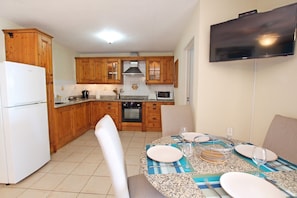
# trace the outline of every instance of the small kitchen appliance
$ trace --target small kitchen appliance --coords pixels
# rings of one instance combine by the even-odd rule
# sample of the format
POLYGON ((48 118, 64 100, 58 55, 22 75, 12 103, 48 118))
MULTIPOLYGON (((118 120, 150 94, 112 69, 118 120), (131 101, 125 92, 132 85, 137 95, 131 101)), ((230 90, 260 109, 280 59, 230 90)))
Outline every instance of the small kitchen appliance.
POLYGON ((82 98, 84 99, 88 99, 89 93, 89 91, 87 90, 83 90, 82 93, 82 98))
POLYGON ((171 91, 157 91, 156 94, 157 100, 171 100, 175 99, 173 97, 173 92, 171 91))

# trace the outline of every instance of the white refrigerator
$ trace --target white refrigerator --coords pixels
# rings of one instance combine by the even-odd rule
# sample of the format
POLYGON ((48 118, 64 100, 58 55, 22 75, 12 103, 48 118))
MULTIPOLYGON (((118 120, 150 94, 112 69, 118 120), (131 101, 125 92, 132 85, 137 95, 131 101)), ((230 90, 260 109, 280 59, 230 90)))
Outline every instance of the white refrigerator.
POLYGON ((30 65, 6 61, 0 63, 0 183, 11 184, 17 183, 37 170, 47 163, 50 159, 48 120, 46 97, 46 91, 45 68, 30 65))

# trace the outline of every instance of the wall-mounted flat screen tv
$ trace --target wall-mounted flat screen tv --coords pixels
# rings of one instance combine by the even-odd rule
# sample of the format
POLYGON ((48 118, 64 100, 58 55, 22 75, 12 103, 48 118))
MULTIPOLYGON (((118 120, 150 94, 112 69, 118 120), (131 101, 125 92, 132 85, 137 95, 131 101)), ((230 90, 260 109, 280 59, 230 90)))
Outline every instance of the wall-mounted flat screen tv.
POLYGON ((297 3, 285 6, 267 12, 259 13, 255 12, 255 13, 240 15, 239 18, 213 25, 211 25, 210 32, 210 62, 228 61, 235 60, 259 58, 265 58, 269 57, 293 55, 295 46, 295 36, 297 19, 297 3))

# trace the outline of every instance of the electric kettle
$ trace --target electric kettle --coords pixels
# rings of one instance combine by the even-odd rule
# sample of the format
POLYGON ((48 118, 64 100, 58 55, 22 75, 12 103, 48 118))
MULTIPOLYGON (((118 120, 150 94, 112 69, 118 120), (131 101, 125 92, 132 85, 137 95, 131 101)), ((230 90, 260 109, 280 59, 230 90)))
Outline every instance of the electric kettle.
POLYGON ((83 90, 82 93, 82 98, 84 99, 88 99, 89 93, 89 91, 87 90, 83 90))

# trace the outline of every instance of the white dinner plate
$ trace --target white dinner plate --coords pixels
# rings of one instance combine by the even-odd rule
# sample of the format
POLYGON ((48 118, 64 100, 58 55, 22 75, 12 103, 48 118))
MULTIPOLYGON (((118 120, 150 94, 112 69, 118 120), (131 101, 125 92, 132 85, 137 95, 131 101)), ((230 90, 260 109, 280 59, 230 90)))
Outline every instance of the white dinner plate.
MULTIPOLYGON (((251 158, 252 158, 252 154, 253 148, 256 146, 252 145, 248 145, 243 144, 235 146, 235 150, 239 153, 246 157, 251 158)), ((278 157, 275 153, 268 149, 266 149, 267 159, 265 160, 269 161, 273 161, 277 159, 278 157)))
POLYGON ((186 133, 182 133, 183 137, 186 141, 193 142, 196 137, 198 136, 200 137, 196 139, 196 142, 205 142, 209 141, 210 138, 208 138, 210 137, 202 133, 192 132, 184 132, 186 133))
POLYGON ((147 151, 147 156, 152 159, 159 162, 167 162, 165 163, 174 162, 180 160, 183 156, 182 152, 178 149, 175 147, 164 145, 158 145, 156 146, 150 147, 147 151))
POLYGON ((265 197, 274 198, 281 198, 286 197, 286 195, 276 187, 264 179, 253 175, 251 174, 239 172, 230 172, 223 174, 220 179, 220 183, 223 189, 231 196, 237 198, 235 197, 246 198, 261 198, 265 197))

